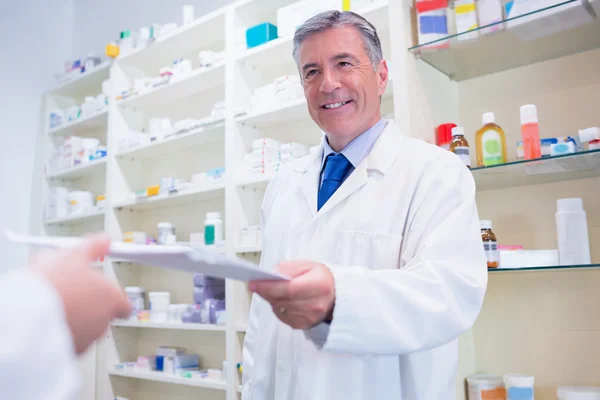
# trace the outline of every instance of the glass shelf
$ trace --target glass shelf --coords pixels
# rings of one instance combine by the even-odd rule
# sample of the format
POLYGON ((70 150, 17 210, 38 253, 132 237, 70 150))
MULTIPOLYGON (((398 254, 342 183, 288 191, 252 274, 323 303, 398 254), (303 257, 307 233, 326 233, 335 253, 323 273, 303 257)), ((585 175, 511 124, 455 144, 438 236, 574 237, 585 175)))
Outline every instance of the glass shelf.
POLYGON ((528 185, 538 184, 595 177, 600 176, 600 150, 593 150, 532 160, 523 160, 487 167, 478 167, 471 170, 475 179, 477 190, 481 191, 528 185))
POLYGON ((600 268, 600 264, 586 264, 584 265, 574 265, 552 266, 526 267, 518 268, 488 268, 488 272, 495 273, 509 273, 523 271, 553 271, 578 270, 587 269, 600 268))
POLYGON ((412 47, 407 49, 432 66, 456 81, 464 80, 557 58, 593 49, 600 48, 600 22, 591 18, 589 23, 542 37, 524 41, 521 37, 528 35, 522 31, 531 28, 531 32, 536 32, 530 21, 534 17, 535 26, 541 23, 554 24, 553 18, 561 18, 561 23, 569 24, 575 18, 579 20, 577 15, 573 17, 573 9, 576 4, 582 8, 574 11, 584 11, 579 0, 568 0, 555 5, 462 33, 448 36, 441 39, 412 47), (496 27, 504 27, 502 31, 489 32, 496 27), (475 33, 477 37, 470 39, 464 39, 475 33))

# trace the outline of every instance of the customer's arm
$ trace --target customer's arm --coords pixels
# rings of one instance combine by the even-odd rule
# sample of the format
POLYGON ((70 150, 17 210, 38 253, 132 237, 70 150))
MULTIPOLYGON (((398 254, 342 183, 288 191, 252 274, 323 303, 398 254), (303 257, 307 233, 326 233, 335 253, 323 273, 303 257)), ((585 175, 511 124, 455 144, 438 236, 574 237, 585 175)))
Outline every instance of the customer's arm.
POLYGON ((0 277, 0 377, 0 387, 7 399, 33 399, 68 400, 76 398, 80 381, 76 355, 83 353, 91 343, 102 335, 112 318, 128 316, 130 309, 126 297, 117 287, 105 280, 101 273, 89 267, 90 262, 106 254, 110 243, 105 236, 86 240, 83 245, 75 249, 59 251, 39 260, 29 267, 0 277))

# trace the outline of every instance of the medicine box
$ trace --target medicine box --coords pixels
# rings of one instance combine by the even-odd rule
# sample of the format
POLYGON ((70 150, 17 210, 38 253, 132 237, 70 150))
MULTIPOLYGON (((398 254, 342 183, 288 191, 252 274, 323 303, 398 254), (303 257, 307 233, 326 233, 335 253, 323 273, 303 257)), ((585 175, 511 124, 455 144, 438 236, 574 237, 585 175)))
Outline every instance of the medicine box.
POLYGON ((418 39, 419 46, 420 45, 437 41, 426 48, 430 49, 447 48, 449 44, 448 40, 441 40, 449 35, 447 11, 448 3, 446 0, 425 0, 416 2, 418 39))
POLYGON ((254 26, 250 28, 246 31, 246 44, 248 49, 256 47, 266 43, 277 38, 278 37, 277 30, 276 26, 267 22, 254 26))

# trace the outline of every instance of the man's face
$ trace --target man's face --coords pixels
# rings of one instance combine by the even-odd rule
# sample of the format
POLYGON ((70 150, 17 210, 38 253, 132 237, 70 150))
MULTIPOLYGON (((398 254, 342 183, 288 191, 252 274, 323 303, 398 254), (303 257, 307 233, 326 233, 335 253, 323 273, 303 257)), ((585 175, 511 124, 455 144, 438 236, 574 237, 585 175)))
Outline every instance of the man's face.
POLYGON ((359 135, 367 130, 380 119, 380 97, 385 90, 388 76, 386 61, 381 61, 376 70, 374 70, 359 32, 353 26, 342 26, 319 33, 312 34, 304 40, 299 49, 298 58, 300 72, 310 115, 320 128, 327 134, 329 143, 335 151, 339 151, 359 135))

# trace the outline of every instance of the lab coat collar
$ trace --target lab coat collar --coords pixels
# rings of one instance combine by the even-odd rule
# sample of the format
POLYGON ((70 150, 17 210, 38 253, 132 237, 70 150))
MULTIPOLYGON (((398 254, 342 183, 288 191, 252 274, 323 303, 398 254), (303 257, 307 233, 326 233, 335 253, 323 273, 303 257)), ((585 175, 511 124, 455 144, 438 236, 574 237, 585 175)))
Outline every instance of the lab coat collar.
MULTIPOLYGON (((385 176, 395 162, 398 152, 398 148, 406 137, 394 121, 390 120, 369 154, 350 175, 319 211, 319 215, 327 212, 332 209, 343 200, 366 184, 370 175, 374 172, 379 173, 385 176)), ((312 216, 317 216, 317 201, 323 143, 319 151, 298 162, 294 167, 294 171, 300 175, 300 188, 303 193, 312 216)))

